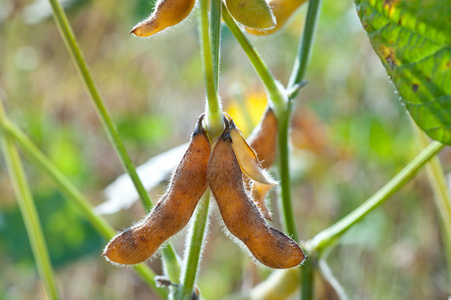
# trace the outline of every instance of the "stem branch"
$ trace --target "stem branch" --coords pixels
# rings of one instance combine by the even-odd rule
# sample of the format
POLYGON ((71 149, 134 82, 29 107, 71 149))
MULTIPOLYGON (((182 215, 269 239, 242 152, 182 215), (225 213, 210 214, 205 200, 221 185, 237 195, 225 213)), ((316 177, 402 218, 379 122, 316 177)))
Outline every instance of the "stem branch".
POLYGON ((420 169, 444 147, 444 145, 436 141, 435 141, 430 144, 402 170, 377 192, 370 198, 349 214, 335 224, 316 235, 311 242, 311 249, 318 252, 320 255, 352 226, 363 218, 370 212, 379 206, 392 196, 397 191, 413 178, 420 169))
MULTIPOLYGON (((12 136, 3 130, 2 143, 5 158, 8 168, 13 186, 24 222, 28 237, 36 263, 37 268, 44 285, 47 295, 51 299, 56 300, 61 299, 56 283, 50 258, 44 236, 42 228, 37 211, 23 168, 19 154, 12 136)), ((0 101, 0 123, 3 124, 5 120, 5 113, 0 101)))

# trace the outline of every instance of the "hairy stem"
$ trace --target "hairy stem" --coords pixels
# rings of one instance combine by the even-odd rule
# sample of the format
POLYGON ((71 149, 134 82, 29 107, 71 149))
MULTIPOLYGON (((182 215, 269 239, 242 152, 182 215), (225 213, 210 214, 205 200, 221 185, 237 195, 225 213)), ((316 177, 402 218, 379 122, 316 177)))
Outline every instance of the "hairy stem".
POLYGON ((443 149, 444 145, 435 141, 430 144, 402 170, 377 192, 370 198, 349 214, 335 224, 316 235, 311 242, 311 249, 318 252, 320 255, 350 228, 368 214, 387 200, 397 191, 413 178, 420 169, 441 150, 443 149))
POLYGON ((209 191, 204 194, 196 209, 188 238, 189 239, 188 248, 184 260, 184 269, 181 280, 182 284, 179 291, 176 299, 183 300, 190 300, 192 296, 194 286, 199 267, 199 263, 203 246, 203 240, 208 224, 208 214, 210 199, 210 193, 209 191))
POLYGON ((213 19, 213 17, 219 18, 221 6, 214 2, 219 0, 212 1, 211 24, 212 24, 211 31, 209 26, 208 5, 208 0, 200 0, 200 31, 201 53, 203 61, 205 84, 207 94, 206 113, 206 119, 207 133, 209 136, 210 140, 213 140, 222 133, 224 127, 222 109, 218 95, 219 62, 220 34, 220 24, 217 24, 218 21, 213 19), (211 42, 215 42, 212 46, 211 42))
MULTIPOLYGON (((31 192, 23 168, 19 154, 14 141, 12 137, 9 133, 2 130, 4 134, 2 136, 2 143, 4 155, 7 165, 13 186, 24 222, 28 237, 39 274, 43 282, 48 298, 54 300, 61 299, 57 286, 42 228, 31 192)), ((0 103, 0 123, 4 124, 5 118, 5 114, 3 108, 0 103)))

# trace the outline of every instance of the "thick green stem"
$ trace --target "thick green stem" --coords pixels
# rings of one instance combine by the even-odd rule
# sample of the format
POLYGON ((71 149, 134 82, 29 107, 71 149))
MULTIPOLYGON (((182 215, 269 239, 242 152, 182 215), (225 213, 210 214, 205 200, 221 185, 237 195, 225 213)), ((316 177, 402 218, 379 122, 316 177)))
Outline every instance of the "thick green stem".
POLYGON ((243 32, 236 23, 234 19, 230 15, 226 7, 223 4, 222 16, 224 21, 248 57, 250 61, 264 85, 269 97, 269 99, 273 104, 275 113, 279 117, 284 113, 287 101, 285 92, 283 88, 273 76, 255 48, 247 38, 243 32))
MULTIPOLYGON (((312 47, 313 39, 316 27, 320 5, 321 0, 309 0, 308 10, 307 15, 305 22, 304 31, 299 45, 297 58, 296 59, 290 80, 288 85, 289 89, 293 88, 296 85, 301 83, 304 79, 312 47)), ((294 93, 291 97, 293 100, 297 93, 294 93)))
POLYGON ((106 108, 103 102, 85 59, 80 48, 64 11, 57 0, 49 0, 52 7, 54 18, 63 39, 77 69, 102 121, 109 138, 115 149, 124 168, 130 177, 135 186, 145 210, 148 212, 151 210, 152 206, 149 196, 138 176, 135 168, 131 160, 106 108))
MULTIPOLYGON (((442 237, 445 255, 448 267, 448 281, 451 287, 451 197, 440 161, 437 157, 434 157, 426 166, 427 175, 434 194, 435 203, 440 220, 442 237)), ((430 140, 424 132, 420 129, 412 122, 412 124, 416 133, 417 140, 423 150, 428 144, 430 140)))
POLYGON ((433 142, 416 157, 402 170, 383 187, 370 198, 357 208, 345 217, 330 227, 317 234, 311 241, 311 249, 320 253, 320 255, 351 227, 376 208, 387 200, 397 191, 413 178, 420 169, 442 149, 445 146, 437 141, 433 142))
MULTIPOLYGON (((1 115, 1 125, 4 132, 14 138, 30 161, 43 173, 48 175, 68 200, 74 204, 97 231, 101 235, 107 240, 115 236, 116 232, 107 222, 105 219, 95 214, 89 202, 75 186, 59 171, 55 165, 51 163, 45 155, 30 141, 28 137, 7 118, 6 115, 1 115)), ((163 299, 167 298, 167 292, 163 289, 156 287, 154 280, 155 273, 145 264, 140 264, 134 268, 146 283, 163 299)), ((0 110, 3 111, 3 108, 0 101, 0 110)), ((173 277, 177 280, 178 272, 173 277)))
POLYGON ((200 259, 203 247, 203 240, 208 222, 208 214, 210 199, 210 193, 208 190, 204 195, 197 207, 194 216, 191 226, 190 232, 188 236, 189 242, 187 251, 185 255, 184 262, 185 262, 181 280, 182 284, 180 288, 176 299, 181 300, 190 300, 193 292, 193 289, 198 271, 200 259))
MULTIPOLYGON (((5 158, 19 206, 36 263, 38 271, 43 282, 48 298, 54 300, 61 299, 55 279, 46 243, 36 208, 29 187, 17 148, 11 135, 3 130, 2 144, 5 158)), ((5 114, 0 104, 0 122, 3 124, 5 114)))
POLYGON ((206 113, 206 127, 210 140, 213 140, 222 133, 224 127, 222 109, 218 96, 219 60, 220 26, 213 17, 219 17, 221 6, 213 1, 212 6, 216 11, 212 11, 212 18, 211 23, 213 27, 209 30, 208 0, 200 0, 200 29, 201 55, 202 55, 205 78, 205 85, 207 94, 206 113), (211 40, 215 43, 212 47, 211 40), (212 38, 210 41, 210 33, 212 38))
MULTIPOLYGON (((114 124, 105 106, 80 48, 64 11, 57 0, 49 0, 52 7, 54 18, 62 37, 87 90, 91 98, 94 103, 109 138, 115 149, 124 168, 130 177, 139 195, 140 200, 146 212, 150 212, 152 207, 152 203, 149 196, 137 174, 135 167, 130 158, 114 124)), ((171 266, 175 269, 179 268, 177 259, 173 246, 169 245, 163 250, 167 265, 171 266)))
POLYGON ((301 276, 301 299, 306 300, 312 300, 314 296, 314 267, 313 263, 314 263, 312 259, 310 259, 307 263, 303 265, 300 271, 302 273, 301 276))

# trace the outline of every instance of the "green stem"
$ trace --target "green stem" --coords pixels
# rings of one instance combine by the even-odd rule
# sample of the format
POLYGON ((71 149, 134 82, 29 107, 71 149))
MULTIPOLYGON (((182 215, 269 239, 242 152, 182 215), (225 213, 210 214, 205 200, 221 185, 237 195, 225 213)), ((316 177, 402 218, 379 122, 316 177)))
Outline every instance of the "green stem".
MULTIPOLYGON (((426 166, 427 175, 433 191, 437 212, 440 217, 441 231, 445 255, 448 266, 448 280, 451 284, 451 197, 440 161, 438 157, 434 157, 426 166)), ((429 139, 425 133, 417 127, 417 125, 412 122, 418 141, 422 149, 428 146, 429 139)))
POLYGON ((283 218, 282 219, 285 232, 289 234, 295 241, 299 241, 296 226, 292 201, 291 181, 290 170, 290 162, 289 139, 289 132, 291 116, 291 108, 278 119, 278 139, 279 169, 280 177, 281 203, 282 205, 281 210, 283 218))
MULTIPOLYGON (((298 53, 290 79, 288 85, 289 89, 302 82, 305 76, 306 71, 312 47, 313 39, 316 27, 320 5, 321 0, 309 0, 308 10, 305 22, 304 31, 301 39, 299 44, 298 53)), ((294 93, 291 97, 293 100, 298 93, 294 93)))
POLYGON ((200 258, 203 246, 203 240, 208 222, 208 214, 210 199, 210 193, 208 190, 204 195, 197 207, 188 237, 189 241, 189 247, 186 254, 184 268, 181 279, 182 285, 176 299, 181 300, 187 300, 191 299, 199 265, 200 258))
MULTIPOLYGON (((18 151, 16 147, 13 139, 10 134, 4 131, 2 142, 5 158, 19 206, 25 225, 28 236, 36 263, 38 271, 42 280, 49 299, 61 299, 54 276, 52 267, 46 243, 38 215, 23 168, 18 151)), ((5 114, 2 108, 0 110, 0 122, 3 123, 5 114)))
MULTIPOLYGON (((313 37, 315 32, 319 9, 320 7, 320 0, 309 0, 308 9, 303 33, 298 48, 298 53, 287 88, 290 92, 296 85, 302 85, 305 76, 310 55, 313 43, 313 37)), ((301 270, 302 275, 301 278, 302 290, 301 299, 306 300, 312 298, 314 287, 314 278, 310 273, 311 263, 307 262, 305 266, 301 270)), ((293 102, 299 91, 299 89, 295 89, 289 96, 289 100, 288 109, 291 116, 291 113, 293 102)), ((285 172, 287 177, 289 178, 289 162, 283 163, 281 161, 281 172, 285 172)), ((279 130, 279 136, 287 135, 290 133, 279 130)), ((283 201, 291 201, 291 194, 287 200, 283 199, 283 201)), ((281 156, 286 155, 281 153, 281 156)))
MULTIPOLYGON (((201 52, 203 63, 205 78, 205 85, 207 94, 206 113, 206 127, 210 140, 213 140, 222 133, 224 127, 222 109, 219 99, 217 87, 218 87, 219 56, 220 30, 220 25, 216 24, 217 21, 212 19, 212 24, 211 33, 212 39, 215 43, 211 48, 208 11, 208 0, 200 0, 200 28, 199 28, 201 37, 200 41, 201 45, 201 52), (213 48, 214 53, 211 52, 213 48)), ((212 16, 219 16, 217 10, 220 10, 220 6, 212 2, 212 9, 215 8, 215 12, 212 11, 212 16)))
POLYGON ((330 227, 317 234, 311 241, 311 249, 318 251, 320 255, 352 226, 363 218, 370 212, 379 206, 392 196, 397 191, 413 178, 420 169, 445 146, 437 141, 433 142, 416 157, 402 170, 383 187, 370 198, 357 208, 345 217, 330 227))
POLYGON ((243 50, 245 52, 258 75, 262 81, 267 91, 269 98, 273 105, 275 113, 279 117, 284 113, 287 101, 285 92, 283 88, 273 76, 255 48, 248 39, 230 15, 226 7, 223 5, 222 16, 225 23, 233 34, 243 50))
MULTIPOLYGON (((82 194, 52 162, 30 141, 28 137, 7 118, 3 113, 0 118, 2 129, 7 134, 14 138, 30 161, 42 172, 49 176, 64 195, 69 200, 74 204, 97 231, 101 235, 108 240, 116 235, 116 231, 109 225, 105 219, 95 214, 90 203, 86 200, 82 194)), ((155 274, 147 265, 143 264, 135 266, 135 269, 145 282, 163 299, 167 298, 168 294, 165 290, 156 287, 154 280, 155 274)), ((3 112, 3 107, 0 101, 0 112, 3 112)))
POLYGON ((314 272, 313 259, 311 258, 308 262, 303 265, 300 271, 302 273, 301 278, 301 299, 306 300, 312 300, 314 296, 314 272))
MULTIPOLYGON (((130 158, 114 124, 103 102, 80 48, 64 11, 57 0, 49 0, 52 7, 54 18, 62 37, 79 73, 88 92, 91 98, 94 103, 109 138, 115 149, 124 168, 130 177, 139 195, 140 200, 146 212, 150 212, 152 208, 152 203, 149 196, 142 183, 130 158)), ((167 259, 166 264, 174 270, 180 269, 175 252, 171 244, 166 247, 163 250, 164 254, 163 258, 167 259)), ((170 275, 174 272, 166 272, 170 275)), ((173 275, 174 279, 179 277, 173 275)))
POLYGON ((213 62, 213 72, 216 95, 218 93, 219 72, 220 52, 221 23, 222 0, 211 0, 210 21, 210 32, 211 50, 213 62))
POLYGON ((138 176, 136 170, 114 125, 103 102, 85 59, 80 48, 64 11, 57 0, 49 0, 52 7, 54 18, 63 39, 76 67, 101 119, 108 136, 116 151, 124 168, 130 177, 135 186, 145 210, 148 212, 151 210, 152 206, 149 196, 138 176))

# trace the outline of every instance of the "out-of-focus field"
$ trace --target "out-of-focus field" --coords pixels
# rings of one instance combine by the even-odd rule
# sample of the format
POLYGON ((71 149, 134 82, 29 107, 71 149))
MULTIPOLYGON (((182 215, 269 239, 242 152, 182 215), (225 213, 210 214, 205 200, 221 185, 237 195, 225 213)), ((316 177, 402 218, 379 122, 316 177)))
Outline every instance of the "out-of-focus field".
MULTIPOLYGON (((305 241, 347 214, 374 193, 419 152, 408 116, 398 99, 380 62, 373 52, 357 17, 353 4, 347 1, 323 1, 313 52, 307 74, 308 85, 300 94, 293 120, 292 139, 293 149, 292 166, 294 206, 299 236, 305 241)), ((158 38, 139 39, 128 34, 129 29, 150 12, 152 5, 143 0, 131 1, 102 1, 68 0, 68 16, 96 81, 133 161, 138 165, 157 154, 188 141, 198 115, 203 112, 205 92, 196 25, 198 9, 181 25, 158 38)), ((103 189, 123 172, 50 14, 48 7, 21 0, 0 0, 0 95, 11 118, 96 206, 104 200, 103 189)), ((434 200, 424 170, 418 176, 384 205, 372 213, 345 235, 329 255, 328 262, 351 299, 445 299, 450 288, 434 200)), ((132 270, 109 265, 100 255, 106 243, 59 192, 50 181, 25 160, 26 171, 39 212, 61 292, 66 300, 97 299, 154 299, 154 295, 132 270)), ((0 299, 46 299, 35 268, 29 244, 3 158, 0 163, 0 299)), ((258 268, 223 232, 217 208, 213 206, 209 232, 197 283, 204 299, 218 299, 248 289, 268 276, 270 270, 258 268)), ((257 122, 266 102, 263 87, 247 58, 229 31, 223 27, 221 60, 220 93, 225 110, 230 113, 244 133, 250 133, 250 125, 257 122), (246 121, 243 102, 250 117, 246 121)), ((273 73, 284 85, 288 82, 306 10, 305 5, 284 30, 272 36, 251 39, 273 73)), ((127 227, 145 214, 142 207, 137 203, 128 210, 106 217, 117 230, 127 227)), ((178 254, 183 255, 185 231, 172 239, 178 254)), ((272 191, 271 196, 276 228, 281 228, 278 216, 276 193, 272 191)), ((449 172, 451 157, 448 150, 440 154, 445 170, 449 172)), ((164 191, 163 184, 149 193, 155 201, 164 191)), ((162 274, 159 258, 149 263, 156 272, 162 274)))

